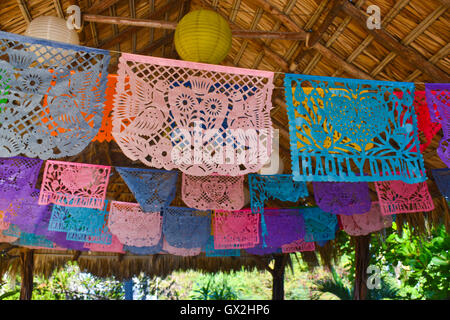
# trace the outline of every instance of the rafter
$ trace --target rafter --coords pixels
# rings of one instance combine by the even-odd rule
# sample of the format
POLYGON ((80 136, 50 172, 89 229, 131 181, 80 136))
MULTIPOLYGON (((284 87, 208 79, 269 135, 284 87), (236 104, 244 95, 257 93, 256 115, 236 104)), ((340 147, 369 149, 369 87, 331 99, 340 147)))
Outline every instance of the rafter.
POLYGON ((312 32, 308 40, 307 38, 306 45, 308 47, 312 47, 322 38, 323 34, 327 31, 329 27, 340 11, 341 8, 344 0, 332 0, 330 9, 327 14, 324 20, 317 30, 312 32))
MULTIPOLYGON (((333 52, 329 49, 318 42, 312 47, 330 60, 335 65, 340 66, 348 73, 358 78, 367 79, 372 79, 372 77, 365 72, 354 66, 348 63, 333 52)), ((262 7, 266 12, 271 14, 273 18, 279 21, 283 24, 292 32, 297 32, 305 34, 305 38, 307 33, 300 27, 289 17, 285 15, 276 7, 272 5, 269 1, 265 0, 249 0, 254 5, 262 7)))
POLYGON ((30 13, 24 0, 16 0, 23 17, 27 23, 28 24, 31 22, 32 18, 30 13))
POLYGON ((64 18, 64 13, 61 6, 60 0, 53 0, 53 3, 58 16, 58 17, 63 18, 64 18))
POLYGON ((405 59, 432 78, 436 82, 442 81, 449 82, 450 78, 447 74, 428 61, 414 49, 405 46, 393 38, 392 36, 382 29, 370 29, 366 28, 367 15, 349 2, 344 2, 342 9, 345 13, 352 17, 354 21, 366 30, 370 34, 381 44, 398 55, 405 59))
POLYGON ((104 11, 110 7, 118 3, 121 0, 97 0, 90 8, 86 13, 89 14, 98 14, 104 11))

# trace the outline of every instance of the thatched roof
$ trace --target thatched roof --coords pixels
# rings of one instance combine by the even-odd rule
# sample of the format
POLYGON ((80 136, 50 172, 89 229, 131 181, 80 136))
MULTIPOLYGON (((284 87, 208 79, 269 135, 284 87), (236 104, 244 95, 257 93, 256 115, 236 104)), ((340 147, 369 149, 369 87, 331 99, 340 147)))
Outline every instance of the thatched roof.
MULTIPOLYGON (((280 131, 280 151, 285 173, 291 173, 289 133, 287 127, 288 122, 282 86, 283 72, 381 80, 415 82, 417 90, 423 90, 425 82, 450 82, 450 25, 449 0, 344 0, 220 0, 151 1, 143 0, 3 0, 0 6, 0 30, 14 33, 23 34, 32 19, 42 15, 67 16, 66 9, 70 4, 80 5, 83 14, 128 17, 153 20, 177 21, 190 10, 205 8, 215 10, 227 19, 233 29, 290 32, 296 33, 302 40, 258 39, 244 39, 233 37, 231 51, 221 64, 276 72, 272 116, 273 126, 280 131), (365 25, 366 8, 374 4, 381 9, 382 29, 369 30, 365 25)), ((95 22, 85 22, 80 34, 81 45, 112 50, 112 59, 109 71, 115 74, 120 51, 177 59, 177 55, 173 41, 173 30, 107 24, 95 22)), ((217 270, 224 266, 237 266, 238 262, 248 266, 255 266, 254 262, 245 258, 185 258, 169 256, 139 257, 125 255, 121 263, 115 261, 118 255, 104 259, 97 256, 93 259, 83 252, 78 261, 94 273, 101 274, 107 270, 122 270, 117 274, 126 275, 140 268, 155 273, 165 273, 182 266, 205 267, 209 270, 217 270)), ((93 142, 79 155, 61 160, 120 166, 145 167, 142 163, 126 158, 116 143, 93 142)), ((424 153, 425 166, 427 170, 429 189, 437 208, 428 216, 432 222, 443 222, 449 227, 448 208, 434 182, 430 169, 446 167, 437 155, 436 150, 443 134, 440 130, 424 153)), ((136 202, 134 197, 117 172, 111 179, 107 199, 136 202)), ((39 250, 36 259, 39 270, 50 270, 49 265, 59 265, 65 258, 39 250)), ((399 215, 399 222, 410 221, 420 231, 425 224, 423 213, 399 215)), ((309 183, 310 196, 300 203, 283 205, 299 205, 305 202, 314 203, 312 188, 309 183)), ((184 206, 178 185, 177 196, 172 205, 184 206)), ((373 183, 370 183, 372 201, 377 199, 373 183)), ((283 206, 280 202, 274 201, 266 204, 273 207, 283 206)))

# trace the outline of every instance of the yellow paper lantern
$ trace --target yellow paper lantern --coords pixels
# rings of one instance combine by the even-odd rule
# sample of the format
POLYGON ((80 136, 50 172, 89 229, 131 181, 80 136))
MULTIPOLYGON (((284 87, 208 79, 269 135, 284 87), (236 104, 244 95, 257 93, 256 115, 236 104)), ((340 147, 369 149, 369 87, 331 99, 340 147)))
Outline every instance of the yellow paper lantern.
POLYGON ((174 36, 176 50, 181 58, 188 61, 199 62, 214 64, 219 64, 227 55, 231 47, 231 30, 227 22, 224 18, 214 11, 201 9, 193 11, 185 15, 178 24, 174 36))

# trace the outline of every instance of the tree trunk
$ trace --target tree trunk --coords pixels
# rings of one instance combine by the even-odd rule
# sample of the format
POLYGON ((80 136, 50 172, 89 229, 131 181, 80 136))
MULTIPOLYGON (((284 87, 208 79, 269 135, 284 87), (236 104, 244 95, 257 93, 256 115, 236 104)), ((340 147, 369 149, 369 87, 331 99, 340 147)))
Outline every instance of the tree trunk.
POLYGON ((365 300, 367 296, 367 290, 368 292, 367 283, 367 268, 369 263, 370 257, 369 247, 370 241, 370 234, 368 235, 355 237, 356 242, 355 245, 355 275, 354 296, 354 300, 365 300))
POLYGON ((284 300, 284 280, 285 268, 288 257, 287 253, 282 255, 276 255, 275 258, 275 264, 272 272, 273 279, 272 300, 284 300))
POLYGON ((34 251, 29 249, 25 249, 20 253, 21 269, 21 281, 20 300, 32 300, 33 282, 34 257, 34 251))

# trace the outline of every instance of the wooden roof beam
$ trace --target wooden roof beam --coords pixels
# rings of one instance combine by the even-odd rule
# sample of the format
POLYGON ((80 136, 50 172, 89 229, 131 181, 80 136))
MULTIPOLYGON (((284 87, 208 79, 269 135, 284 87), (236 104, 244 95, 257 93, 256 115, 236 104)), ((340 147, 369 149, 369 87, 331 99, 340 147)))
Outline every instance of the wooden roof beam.
POLYGON ((86 13, 89 14, 98 14, 104 11, 114 5, 118 3, 121 0, 99 0, 94 3, 86 13))
MULTIPOLYGON (((119 43, 129 38, 129 34, 138 31, 140 27, 135 26, 131 27, 128 27, 123 30, 116 36, 110 37, 112 38, 107 39, 100 44, 99 45, 100 48, 107 48, 119 43)), ((163 16, 165 12, 170 11, 179 6, 179 1, 175 0, 171 0, 149 15, 149 19, 158 19, 163 16)))
MULTIPOLYGON (((346 72, 353 75, 354 77, 364 79, 373 79, 370 75, 351 64, 348 63, 337 55, 329 49, 318 42, 316 42, 313 48, 320 52, 324 56, 330 60, 331 60, 334 65, 342 67, 346 72)), ((279 21, 287 27, 290 31, 304 34, 306 38, 307 33, 292 20, 289 16, 285 15, 276 7, 272 5, 269 1, 265 0, 249 0, 249 2, 256 6, 262 7, 265 11, 273 16, 273 18, 279 21)))
POLYGON ((428 61, 414 49, 407 47, 403 45, 392 37, 392 36, 382 29, 369 29, 366 27, 367 15, 362 11, 349 2, 344 2, 342 9, 345 13, 352 17, 354 21, 366 30, 370 34, 381 44, 403 58, 408 61, 423 72, 432 78, 436 82, 450 82, 450 76, 428 61))
POLYGON ((30 13, 24 0, 16 0, 23 17, 27 23, 28 24, 31 22, 32 18, 30 13))
POLYGON ((58 17, 63 18, 64 18, 64 13, 62 9, 62 7, 60 1, 61 0, 53 0, 53 3, 58 16, 58 17))

